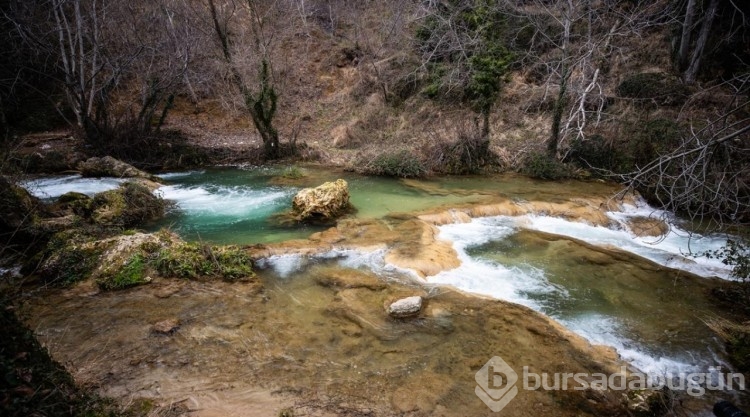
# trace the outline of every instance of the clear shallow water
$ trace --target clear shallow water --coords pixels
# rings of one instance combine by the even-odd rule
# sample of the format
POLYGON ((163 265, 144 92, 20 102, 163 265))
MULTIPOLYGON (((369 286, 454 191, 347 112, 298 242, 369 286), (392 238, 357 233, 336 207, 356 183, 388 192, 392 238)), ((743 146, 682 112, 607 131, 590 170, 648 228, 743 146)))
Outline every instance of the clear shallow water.
POLYGON ((434 196, 394 179, 360 176, 356 174, 308 168, 302 168, 307 177, 292 181, 281 178, 284 168, 263 168, 247 169, 225 168, 161 175, 170 184, 157 190, 165 199, 174 201, 177 207, 163 220, 154 227, 169 227, 187 238, 227 244, 243 244, 266 243, 306 237, 325 228, 310 226, 281 226, 273 217, 290 209, 293 196, 303 187, 319 185, 323 182, 343 178, 348 182, 351 203, 357 208, 356 217, 367 218, 380 218, 390 213, 415 211, 444 204, 474 201, 482 197, 477 195, 452 195, 434 196))

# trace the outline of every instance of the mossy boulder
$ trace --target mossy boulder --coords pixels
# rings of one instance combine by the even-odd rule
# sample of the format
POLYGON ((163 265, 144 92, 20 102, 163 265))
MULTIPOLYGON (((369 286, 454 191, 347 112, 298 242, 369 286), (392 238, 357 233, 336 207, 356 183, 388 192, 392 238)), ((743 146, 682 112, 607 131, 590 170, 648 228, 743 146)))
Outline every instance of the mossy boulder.
POLYGON ((157 253, 165 248, 182 243, 181 239, 175 234, 167 232, 149 233, 129 233, 114 237, 88 243, 84 246, 92 249, 100 254, 96 266, 92 271, 91 276, 102 290, 112 290, 121 289, 150 282, 156 274, 151 261, 157 253))
POLYGON ((76 192, 69 192, 60 196, 54 203, 50 205, 50 212, 56 216, 65 216, 73 214, 82 217, 88 217, 91 215, 92 203, 93 199, 89 196, 85 194, 76 192))
POLYGON ((338 179, 333 182, 327 182, 315 188, 307 188, 303 189, 296 194, 292 202, 292 213, 296 220, 302 222, 330 222, 349 212, 352 208, 349 199, 348 183, 342 179, 338 179))
POLYGON ((116 189, 96 194, 90 204, 91 214, 91 219, 96 225, 115 227, 132 227, 148 221, 157 219, 164 214, 167 204, 163 199, 153 194, 150 188, 138 182, 126 182, 116 189))
POLYGON ((235 281, 254 277, 252 260, 244 250, 235 246, 214 246, 185 242, 177 235, 167 231, 162 231, 155 233, 127 233, 117 236, 100 239, 74 231, 67 231, 58 234, 52 239, 44 261, 38 269, 38 273, 49 283, 68 285, 89 278, 93 279, 101 290, 117 290, 148 283, 157 277, 200 279, 220 278, 230 281, 235 281))
POLYGON ((54 234, 50 239, 45 249, 30 260, 21 272, 28 273, 37 273, 47 284, 66 286, 85 279, 89 276, 98 263, 101 252, 100 247, 85 245, 96 239, 81 229, 69 229, 54 234))

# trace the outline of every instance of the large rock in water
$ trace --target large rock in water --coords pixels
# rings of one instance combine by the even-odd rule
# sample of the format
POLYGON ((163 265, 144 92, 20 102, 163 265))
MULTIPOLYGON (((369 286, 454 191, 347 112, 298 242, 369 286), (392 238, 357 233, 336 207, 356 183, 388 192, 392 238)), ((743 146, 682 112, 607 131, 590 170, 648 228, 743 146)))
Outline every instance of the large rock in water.
POLYGON ((130 178, 142 178, 154 181, 155 177, 124 162, 110 156, 106 156, 101 158, 97 157, 93 157, 79 164, 78 169, 83 177, 107 177, 130 178))
POLYGON ((333 182, 327 182, 315 188, 306 188, 298 192, 292 201, 293 214, 298 221, 328 221, 333 220, 344 214, 351 209, 349 198, 348 185, 346 181, 342 179, 338 179, 333 182))
POLYGON ((102 192, 95 195, 89 204, 90 218, 92 222, 100 226, 129 227, 137 226, 145 222, 158 219, 164 215, 167 205, 166 201, 154 194, 149 186, 140 182, 125 182, 116 189, 102 192))

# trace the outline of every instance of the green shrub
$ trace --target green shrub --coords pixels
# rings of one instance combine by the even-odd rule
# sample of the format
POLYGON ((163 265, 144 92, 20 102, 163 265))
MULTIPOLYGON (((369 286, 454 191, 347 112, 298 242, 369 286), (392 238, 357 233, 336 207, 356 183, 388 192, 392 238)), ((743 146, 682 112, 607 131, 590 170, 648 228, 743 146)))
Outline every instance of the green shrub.
POLYGON ((202 246, 194 243, 185 243, 162 249, 157 255, 155 261, 155 266, 158 272, 162 275, 183 278, 195 278, 206 275, 211 271, 211 265, 204 254, 202 246))
POLYGON ((247 253, 243 250, 234 246, 212 247, 212 256, 216 266, 218 275, 224 279, 230 281, 234 281, 239 279, 253 276, 252 265, 252 260, 247 253))
POLYGON ((744 282, 750 282, 750 241, 742 239, 728 239, 726 245, 720 249, 710 251, 700 252, 695 256, 706 256, 709 258, 719 259, 724 264, 732 267, 732 276, 744 282))
POLYGON ((427 86, 421 91, 428 97, 449 100, 459 99, 468 103, 480 114, 488 113, 500 92, 503 78, 507 75, 514 56, 509 47, 513 34, 518 30, 507 25, 507 17, 497 9, 480 2, 459 3, 455 2, 444 2, 436 9, 436 13, 423 19, 415 31, 416 46, 427 64, 427 86), (458 52, 451 41, 445 41, 456 36, 473 40, 458 52))
POLYGON ((405 178, 425 177, 426 170, 422 161, 409 151, 403 149, 402 151, 383 153, 378 156, 365 168, 365 172, 376 175, 405 178))
POLYGON ((566 165, 551 157, 544 153, 532 153, 525 158, 522 170, 523 173, 533 178, 548 180, 556 180, 570 178, 572 175, 571 169, 566 165))
POLYGON ((477 122, 466 121, 458 126, 455 140, 442 142, 429 146, 424 152, 427 156, 429 170, 443 174, 455 175, 478 174, 499 165, 497 156, 490 148, 490 142, 477 122))
POLYGON ((684 104, 690 94, 688 87, 682 84, 680 80, 674 77, 661 73, 640 73, 628 77, 622 81, 616 90, 617 96, 635 99, 641 102, 652 102, 658 105, 667 106, 674 106, 684 104))

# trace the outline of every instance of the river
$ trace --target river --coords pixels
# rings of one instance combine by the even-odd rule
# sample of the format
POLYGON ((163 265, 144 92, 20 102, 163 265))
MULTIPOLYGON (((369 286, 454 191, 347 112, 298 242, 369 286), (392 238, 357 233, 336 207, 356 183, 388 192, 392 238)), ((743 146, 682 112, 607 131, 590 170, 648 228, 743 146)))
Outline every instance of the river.
MULTIPOLYGON (((623 359, 650 375, 686 372, 707 372, 711 366, 730 371, 722 343, 703 322, 718 313, 706 294, 729 277, 729 270, 720 262, 691 254, 723 246, 724 236, 702 236, 686 231, 687 227, 677 219, 636 200, 607 213, 608 225, 590 224, 583 219, 540 212, 472 218, 469 222, 437 224, 438 238, 452 243, 461 265, 425 277, 387 263, 383 250, 341 251, 309 256, 291 254, 270 257, 262 261, 261 279, 279 305, 265 313, 282 323, 301 322, 305 333, 319 327, 336 296, 314 283, 321 270, 359 271, 408 288, 416 284, 429 293, 446 284, 470 294, 507 301, 541 312, 592 343, 613 347, 623 359), (628 219, 650 216, 662 218, 670 225, 668 235, 659 237, 637 236, 629 226, 628 219), (278 318, 285 311, 293 317, 278 318)), ((595 182, 543 182, 509 174, 489 177, 450 177, 418 182, 369 177, 306 166, 302 178, 282 178, 283 168, 220 168, 161 175, 168 184, 155 191, 175 204, 165 219, 149 226, 152 231, 166 226, 187 239, 222 244, 270 244, 305 238, 326 228, 317 226, 283 226, 273 216, 286 211, 295 192, 301 188, 337 178, 347 179, 357 219, 395 219, 399 213, 428 213, 458 207, 470 207, 507 199, 521 205, 528 201, 562 203, 595 196, 613 196, 618 190, 614 185, 595 182)), ((194 305, 186 309, 167 300, 163 308, 184 321, 208 321, 202 314, 219 315, 211 320, 237 320, 219 312, 241 308, 236 300, 246 297, 227 285, 183 284, 175 292, 194 305)), ((212 323, 203 335, 191 334, 164 358, 192 363, 209 361, 212 355, 199 348, 191 352, 190 344, 216 338, 232 343, 257 343, 258 329, 243 329, 241 324, 226 326, 212 323)), ((53 303, 49 298, 43 304, 52 310, 34 310, 39 333, 57 348, 66 350, 63 336, 55 340, 54 331, 74 325, 52 314, 62 308, 96 321, 96 310, 83 309, 80 298, 68 296, 53 303)), ((69 176, 31 180, 25 186, 39 197, 51 199, 70 190, 92 193, 116 186, 119 181, 87 179, 69 176)), ((122 321, 119 303, 134 309, 134 291, 120 299, 114 293, 92 302, 107 310, 110 320, 122 321)), ((382 354, 356 352, 353 356, 366 363, 367 372, 394 370, 382 354)), ((435 346, 434 331, 414 342, 412 347, 435 346)), ((346 354, 328 352, 333 363, 346 363, 346 354)), ((81 327, 75 337, 102 342, 81 327)), ((448 357, 452 348, 441 346, 436 352, 448 357)), ((273 360, 284 353, 275 352, 264 360, 273 360)), ((217 372, 226 372, 226 368, 216 364, 217 372)), ((175 383, 175 391, 187 389, 175 383)), ((151 312, 155 316, 165 316, 164 312, 151 312)), ((399 332, 389 327, 382 332, 399 332)))

